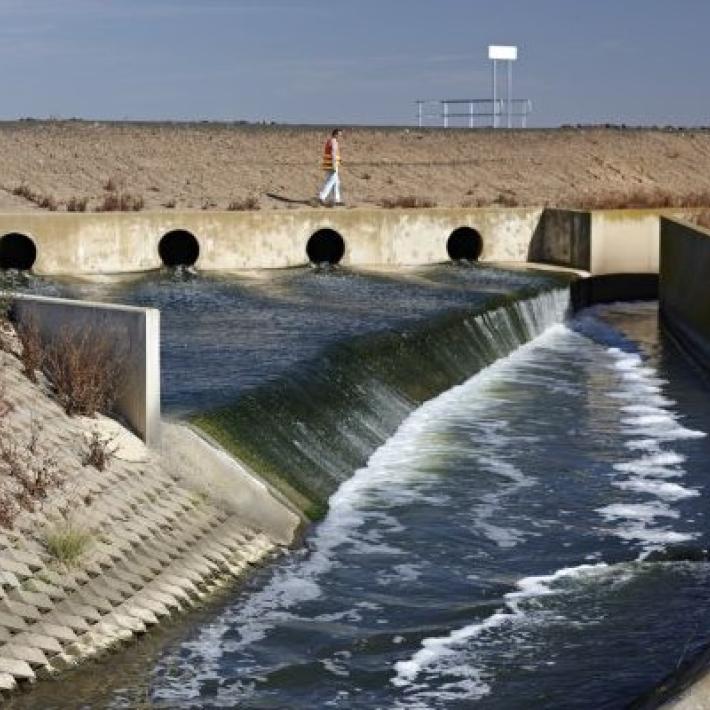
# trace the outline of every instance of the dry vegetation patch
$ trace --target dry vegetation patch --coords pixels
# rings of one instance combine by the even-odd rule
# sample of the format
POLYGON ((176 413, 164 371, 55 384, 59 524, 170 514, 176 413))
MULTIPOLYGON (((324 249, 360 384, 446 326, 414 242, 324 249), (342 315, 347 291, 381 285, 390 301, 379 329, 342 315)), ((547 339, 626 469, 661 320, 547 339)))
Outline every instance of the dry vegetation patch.
POLYGON ((66 329, 44 348, 42 369, 52 386, 55 396, 68 415, 80 415, 91 416, 98 412, 108 413, 115 401, 124 372, 121 353, 117 352, 114 342, 95 328, 66 329))
POLYGON ((235 199, 229 202, 227 209, 229 211, 255 211, 260 209, 258 198, 255 196, 249 196, 241 199, 235 199))
POLYGON ((419 197, 409 195, 411 196, 402 196, 394 198, 384 198, 379 202, 380 206, 387 209, 396 208, 428 208, 435 207, 436 203, 432 200, 428 198, 419 197))
POLYGON ((689 208, 710 207, 710 190, 704 190, 682 193, 676 193, 660 188, 651 189, 643 188, 627 190, 620 189, 586 196, 579 199, 575 205, 580 209, 634 209, 667 208, 689 208))

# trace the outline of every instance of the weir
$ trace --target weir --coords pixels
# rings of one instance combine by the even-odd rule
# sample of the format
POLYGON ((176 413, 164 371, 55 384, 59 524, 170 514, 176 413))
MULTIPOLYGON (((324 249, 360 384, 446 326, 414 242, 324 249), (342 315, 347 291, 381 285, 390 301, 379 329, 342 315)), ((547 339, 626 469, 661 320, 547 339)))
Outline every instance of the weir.
MULTIPOLYGON (((194 231, 167 229, 161 258, 178 266, 188 266, 187 245, 197 242, 196 275, 170 271, 122 280, 89 282, 34 280, 29 288, 59 290, 59 295, 150 304, 163 312, 166 409, 243 463, 243 473, 257 490, 259 477, 317 524, 306 534, 306 547, 263 573, 249 593, 235 593, 209 629, 195 629, 188 641, 171 645, 145 667, 154 667, 152 699, 166 704, 280 702, 303 709, 354 694, 370 707, 422 702, 439 708, 451 703, 533 703, 542 691, 552 707, 583 703, 580 686, 598 702, 628 702, 663 677, 696 624, 684 613, 708 585, 706 566, 678 567, 673 560, 706 559, 692 551, 710 546, 710 535, 701 516, 710 416, 694 403, 699 384, 657 326, 655 304, 594 306, 621 298, 655 298, 659 281, 652 252, 659 215, 641 214, 636 256, 614 255, 604 229, 616 217, 567 213, 547 215, 526 251, 575 268, 596 266, 602 273, 569 286, 570 274, 506 270, 484 263, 489 241, 477 227, 460 224, 436 239, 453 263, 385 273, 352 268, 353 248, 342 226, 318 227, 301 244, 310 262, 342 265, 339 269, 301 269, 257 275, 211 275, 201 268, 207 248, 194 231), (610 688, 601 683, 623 663, 630 681, 610 688), (637 656, 625 652, 624 638, 644 634, 637 656), (584 667, 568 648, 584 649, 584 667), (567 245, 557 231, 567 224, 567 245), (625 266, 631 273, 603 273, 625 266)), ((664 279, 664 257, 660 261, 661 309, 693 321, 679 293, 684 279, 664 279)), ((660 241, 686 229, 682 244, 698 241, 692 227, 663 220, 660 241)), ((135 682, 122 677, 101 696, 126 701, 135 682)), ((672 259, 699 259, 689 246, 672 259)), ((97 699, 96 690, 83 689, 76 697, 97 699)))

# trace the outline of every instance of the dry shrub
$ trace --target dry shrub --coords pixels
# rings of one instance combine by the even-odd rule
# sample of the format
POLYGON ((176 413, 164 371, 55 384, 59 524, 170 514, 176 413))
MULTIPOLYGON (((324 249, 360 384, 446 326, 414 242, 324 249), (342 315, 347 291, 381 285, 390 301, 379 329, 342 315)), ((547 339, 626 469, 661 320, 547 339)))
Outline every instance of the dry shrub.
POLYGON ((58 207, 58 202, 53 196, 45 194, 38 193, 32 190, 27 184, 23 183, 13 188, 12 193, 14 195, 22 197, 27 200, 36 204, 41 208, 47 209, 50 211, 56 211, 58 207))
POLYGON ((145 204, 143 196, 133 194, 128 192, 108 192, 95 210, 99 212, 124 211, 139 211, 143 209, 145 204))
POLYGON ((12 194, 16 196, 22 197, 30 201, 34 202, 36 197, 36 193, 30 189, 27 184, 23 183, 12 189, 12 194))
POLYGON ((579 200, 577 204, 580 209, 633 209, 656 208, 687 208, 710 207, 710 191, 698 191, 690 193, 677 194, 660 188, 636 188, 631 190, 619 190, 587 196, 579 200))
POLYGON ((53 387, 56 397, 68 415, 80 415, 91 416, 98 412, 109 412, 116 398, 124 372, 121 354, 107 337, 96 329, 87 328, 79 330, 66 329, 45 349, 43 366, 43 370, 53 387))
POLYGON ((117 191, 118 187, 119 180, 112 177, 109 177, 103 185, 103 189, 110 192, 117 191))
POLYGON ((388 208, 428 208, 435 207, 436 203, 431 199, 413 196, 404 196, 392 199, 388 198, 383 198, 379 203, 381 207, 388 208))
POLYGON ((226 208, 230 211, 252 211, 259 210, 259 204, 257 196, 249 196, 242 199, 235 199, 230 202, 226 208))
POLYGON ((58 202, 53 196, 49 195, 43 195, 38 197, 37 205, 41 208, 47 209, 50 211, 56 211, 58 207, 58 202))
POLYGON ((519 206, 519 202, 517 198, 514 193, 509 191, 507 192, 502 192, 494 199, 494 204, 506 207, 515 207, 519 206))
POLYGON ((163 203, 163 207, 167 208, 168 209, 172 209, 176 207, 176 201, 175 199, 171 199, 163 203))
POLYGON ((83 466, 92 466, 99 471, 104 471, 107 467, 114 456, 116 451, 116 447, 112 447, 113 440, 110 438, 105 438, 101 437, 98 431, 93 431, 86 450, 83 455, 82 462, 83 466))
POLYGON ((64 485, 64 477, 58 467, 57 461, 40 445, 42 429, 33 421, 28 439, 21 441, 4 428, 0 428, 0 476, 2 483, 0 490, 0 526, 11 528, 22 509, 32 512, 48 497, 50 491, 64 485))
POLYGON ((84 197, 80 198, 73 196, 67 203, 67 212, 85 212, 88 204, 88 198, 84 197))
POLYGON ((17 326, 17 334, 20 342, 21 348, 19 355, 23 368, 23 372, 31 382, 37 383, 37 371, 42 369, 44 361, 44 349, 38 325, 34 318, 29 318, 17 326))

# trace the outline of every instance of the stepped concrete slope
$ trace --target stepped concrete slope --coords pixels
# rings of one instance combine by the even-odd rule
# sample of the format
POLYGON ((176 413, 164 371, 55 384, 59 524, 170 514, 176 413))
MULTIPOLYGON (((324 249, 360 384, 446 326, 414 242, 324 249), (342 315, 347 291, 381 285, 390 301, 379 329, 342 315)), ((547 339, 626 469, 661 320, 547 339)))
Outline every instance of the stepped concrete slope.
POLYGON ((65 480, 42 500, 26 506, 10 528, 0 528, 0 691, 9 692, 42 676, 63 670, 143 633, 163 620, 200 603, 214 588, 231 582, 293 541, 302 520, 279 502, 254 476, 209 447, 190 430, 179 425, 166 425, 165 445, 170 454, 150 450, 134 435, 110 419, 69 418, 48 395, 46 383, 33 384, 22 375, 19 360, 10 352, 0 352, 3 388, 0 426, 1 460, 10 446, 33 451, 37 461, 54 461, 65 480), (111 438, 115 453, 103 472, 83 462, 92 433, 111 438), (83 536, 82 553, 70 564, 50 552, 52 540, 68 529, 83 536))

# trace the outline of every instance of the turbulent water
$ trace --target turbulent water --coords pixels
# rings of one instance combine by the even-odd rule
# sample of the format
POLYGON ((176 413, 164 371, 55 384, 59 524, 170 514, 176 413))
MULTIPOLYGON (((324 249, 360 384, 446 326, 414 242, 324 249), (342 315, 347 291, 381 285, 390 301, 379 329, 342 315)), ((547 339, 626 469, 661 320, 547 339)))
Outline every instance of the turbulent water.
MULTIPOLYGON (((710 455, 707 386, 658 332, 655 303, 594 308, 569 321, 564 318, 564 295, 558 292, 495 308, 487 314, 446 320, 452 339, 428 365, 448 364, 439 395, 421 405, 397 389, 405 381, 424 377, 422 367, 405 357, 407 368, 380 390, 378 408, 399 425, 378 427, 371 441, 382 440, 330 497, 327 517, 311 529, 304 546, 261 573, 217 610, 139 665, 96 684, 91 673, 32 698, 44 707, 134 707, 139 700, 168 708, 552 708, 621 708, 650 689, 710 641, 710 565, 706 562, 658 561, 671 551, 700 550, 710 545, 706 476, 710 455), (462 378, 462 360, 477 353, 485 363, 478 373, 462 378), (462 382, 444 388, 446 378, 462 382)), ((428 319, 437 324, 443 309, 461 309, 467 289, 473 306, 490 303, 490 292, 475 289, 476 270, 419 274, 408 284, 429 304, 428 319)), ((409 339, 415 316, 404 307, 386 323, 409 339)), ((295 361, 317 379, 309 354, 295 347, 295 361)), ((379 335, 357 351, 382 352, 379 335)), ((335 443, 330 465, 344 450, 335 443)), ((343 424, 358 414, 342 410, 343 424)), ((385 350, 396 363, 397 351, 385 350)))

